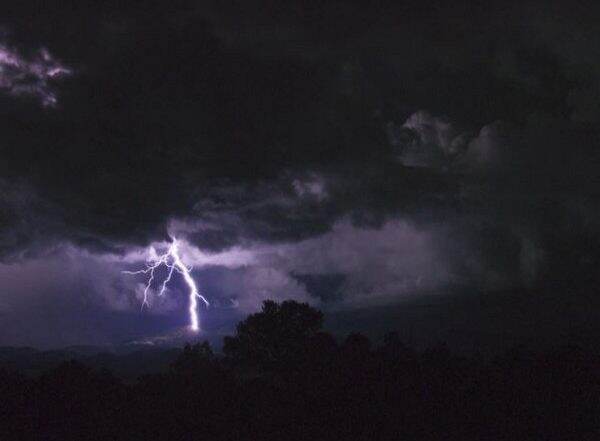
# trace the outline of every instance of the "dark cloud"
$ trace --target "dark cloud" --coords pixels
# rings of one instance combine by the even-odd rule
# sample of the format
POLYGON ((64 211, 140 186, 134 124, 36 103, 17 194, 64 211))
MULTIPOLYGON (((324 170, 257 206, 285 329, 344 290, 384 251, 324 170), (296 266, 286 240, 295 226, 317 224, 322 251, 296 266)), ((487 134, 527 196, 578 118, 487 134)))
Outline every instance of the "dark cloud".
POLYGON ((295 298, 334 303, 356 298, 395 298, 409 291, 420 292, 457 284, 493 289, 589 281, 599 258, 598 185, 598 109, 594 104, 600 60, 587 46, 597 44, 598 34, 590 12, 556 6, 540 8, 533 2, 478 6, 461 2, 443 5, 409 2, 373 6, 351 1, 313 2, 282 5, 268 0, 230 4, 188 1, 131 3, 111 2, 66 4, 60 1, 15 5, 6 12, 0 42, 0 256, 5 260, 31 259, 68 242, 100 259, 107 255, 127 256, 133 248, 164 240, 173 232, 212 257, 247 249, 261 257, 254 263, 205 274, 216 299, 237 301, 245 311, 264 298, 283 290, 295 298))
MULTIPOLYGON (((27 9, 9 15, 6 23, 14 37, 33 48, 47 45, 79 73, 61 89, 61 111, 52 112, 26 108, 8 113, 4 124, 7 173, 26 179, 66 219, 65 235, 79 243, 146 243, 164 235, 167 220, 204 211, 206 201, 227 197, 252 237, 267 240, 297 239, 327 231, 333 220, 351 211, 358 220, 376 222, 382 216, 440 196, 451 197, 457 182, 441 182, 436 173, 421 173, 388 164, 397 150, 386 134, 390 123, 402 125, 420 140, 404 150, 403 166, 419 166, 426 162, 439 166, 468 149, 464 161, 472 168, 498 168, 518 146, 503 141, 498 118, 523 120, 541 113, 551 118, 567 115, 571 83, 558 55, 539 45, 525 45, 518 31, 510 38, 497 35, 505 17, 474 10, 470 20, 459 19, 463 6, 425 8, 416 4, 378 9, 341 1, 334 5, 292 8, 249 6, 248 15, 209 3, 180 2, 167 8, 150 5, 142 14, 136 7, 93 6, 95 13, 44 9, 25 21, 27 9), (271 202, 266 192, 289 194, 286 170, 325 172, 332 176, 330 201, 271 202), (261 203, 238 204, 238 194, 222 195, 224 178, 246 198, 262 199, 261 203), (424 113, 413 113, 421 108, 462 120, 465 130, 424 113), (51 27, 59 15, 72 26, 51 27), (487 25, 493 25, 487 33, 475 34, 487 25), (448 38, 444 52, 435 48, 448 38), (341 28, 350 36, 342 38, 341 28)), ((228 231, 221 240, 206 238, 208 249, 230 246, 241 234, 228 231)), ((291 180, 298 193, 308 194, 300 182, 291 180)))
POLYGON ((303 284, 304 284, 309 294, 320 299, 324 302, 330 302, 343 299, 342 287, 346 277, 344 274, 334 274, 298 274, 293 276, 303 284))

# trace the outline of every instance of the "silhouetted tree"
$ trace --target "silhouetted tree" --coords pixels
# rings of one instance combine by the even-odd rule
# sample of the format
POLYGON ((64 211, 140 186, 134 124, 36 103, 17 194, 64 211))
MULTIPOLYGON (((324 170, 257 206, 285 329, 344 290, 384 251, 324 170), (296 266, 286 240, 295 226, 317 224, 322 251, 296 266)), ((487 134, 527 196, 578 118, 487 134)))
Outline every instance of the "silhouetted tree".
POLYGON ((404 363, 416 360, 417 354, 402 342, 398 333, 394 331, 385 334, 383 340, 383 344, 379 350, 386 361, 393 363, 404 363))
POLYGON ((212 349, 208 341, 204 341, 204 342, 191 345, 189 343, 185 344, 182 352, 171 366, 172 371, 177 374, 196 374, 210 369, 214 356, 212 349))
POLYGON ((204 439, 229 441, 235 439, 270 440, 433 440, 596 440, 600 431, 600 359, 597 352, 575 347, 558 348, 550 352, 539 353, 516 347, 490 362, 468 358, 452 352, 442 343, 420 352, 404 347, 396 333, 386 334, 382 345, 373 351, 367 336, 351 333, 340 347, 330 334, 320 331, 322 313, 305 304, 265 302, 263 310, 239 324, 236 335, 226 340, 227 360, 214 355, 208 342, 185 346, 168 372, 144 375, 135 383, 122 383, 105 370, 99 371, 77 361, 64 362, 34 378, 0 369, 0 440, 40 439, 47 440, 175 440, 204 439), (248 375, 247 364, 250 360, 273 369, 259 375, 248 375))
POLYGON ((306 349, 308 357, 312 359, 320 358, 318 359, 328 360, 335 356, 339 349, 334 337, 329 333, 320 331, 316 333, 310 338, 306 349))
POLYGON ((315 336, 322 326, 323 316, 321 312, 305 303, 300 303, 293 301, 285 301, 279 305, 273 301, 264 301, 262 311, 251 315, 237 325, 235 336, 224 338, 224 352, 227 356, 239 361, 258 365, 267 368, 288 366, 297 361, 311 337, 315 336))
POLYGON ((344 343, 343 348, 344 352, 347 356, 354 357, 358 358, 363 357, 369 354, 371 347, 371 342, 367 337, 360 333, 355 332, 348 335, 344 343))

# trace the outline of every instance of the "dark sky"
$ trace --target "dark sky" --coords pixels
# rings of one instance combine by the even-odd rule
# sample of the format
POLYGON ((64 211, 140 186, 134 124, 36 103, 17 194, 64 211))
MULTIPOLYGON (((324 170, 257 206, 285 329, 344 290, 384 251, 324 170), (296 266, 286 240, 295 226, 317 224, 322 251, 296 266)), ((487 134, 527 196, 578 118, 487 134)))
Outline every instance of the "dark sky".
POLYGON ((141 268, 153 249, 162 250, 171 236, 179 238, 183 259, 211 306, 200 311, 204 335, 220 336, 267 298, 307 301, 335 316, 375 310, 359 326, 367 332, 389 322, 389 329, 405 327, 398 306, 431 298, 443 316, 449 298, 472 295, 481 300, 453 303, 452 318, 459 328, 469 316, 470 332, 487 333, 485 316, 495 309, 494 335, 526 329, 529 334, 585 333, 596 305, 600 240, 600 55, 599 8, 596 3, 505 2, 501 4, 402 2, 316 1, 220 1, 71 2, 63 1, 18 2, 2 11, 0 30, 0 344, 46 346, 117 343, 173 335, 187 324, 187 293, 178 276, 164 298, 151 293, 150 308, 140 310, 145 278, 121 273, 141 268), (528 316, 517 321, 514 312, 526 301, 528 316), (554 326, 536 326, 550 316, 554 326))

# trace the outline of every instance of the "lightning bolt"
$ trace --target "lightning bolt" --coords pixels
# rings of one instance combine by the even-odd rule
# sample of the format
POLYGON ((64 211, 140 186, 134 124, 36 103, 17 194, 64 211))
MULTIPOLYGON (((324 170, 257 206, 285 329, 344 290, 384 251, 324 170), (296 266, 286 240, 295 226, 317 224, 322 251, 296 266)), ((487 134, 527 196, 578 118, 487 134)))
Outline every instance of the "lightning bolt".
POLYGON ((123 271, 123 273, 130 274, 142 274, 149 275, 147 282, 144 289, 142 307, 149 307, 148 299, 151 287, 155 278, 155 271, 162 266, 168 268, 168 274, 162 281, 158 296, 164 295, 168 284, 171 280, 174 272, 181 274, 189 289, 189 305, 190 329, 195 332, 199 331, 198 306, 198 298, 208 307, 209 303, 205 297, 199 294, 197 286, 190 273, 193 268, 185 266, 180 257, 177 240, 174 237, 169 247, 164 254, 158 255, 153 247, 151 249, 149 262, 146 264, 146 268, 136 271, 123 271))

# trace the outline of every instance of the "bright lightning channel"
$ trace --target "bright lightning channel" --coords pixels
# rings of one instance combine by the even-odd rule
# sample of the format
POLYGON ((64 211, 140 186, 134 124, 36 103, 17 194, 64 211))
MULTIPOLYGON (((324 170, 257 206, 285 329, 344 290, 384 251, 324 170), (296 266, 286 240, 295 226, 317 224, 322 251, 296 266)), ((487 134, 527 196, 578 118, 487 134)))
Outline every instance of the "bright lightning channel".
POLYGON ((151 255, 145 269, 134 271, 123 271, 123 273, 130 274, 149 274, 148 280, 144 289, 142 307, 149 307, 148 299, 151 287, 155 277, 155 270, 164 265, 168 270, 167 277, 163 279, 160 290, 158 292, 158 296, 163 296, 170 281, 175 271, 182 275, 185 282, 189 289, 189 305, 190 329, 195 332, 199 331, 198 306, 197 298, 203 301, 206 306, 210 305, 205 297, 199 294, 197 286, 190 273, 192 269, 185 266, 180 257, 177 240, 174 237, 168 249, 163 255, 157 255, 155 250, 151 247, 151 255))

